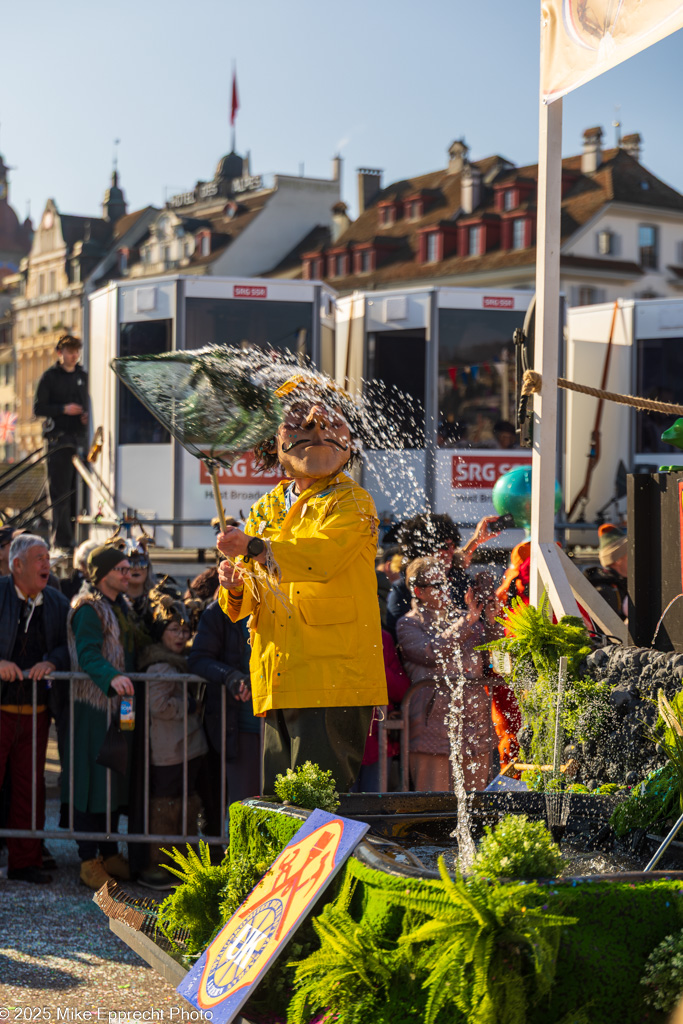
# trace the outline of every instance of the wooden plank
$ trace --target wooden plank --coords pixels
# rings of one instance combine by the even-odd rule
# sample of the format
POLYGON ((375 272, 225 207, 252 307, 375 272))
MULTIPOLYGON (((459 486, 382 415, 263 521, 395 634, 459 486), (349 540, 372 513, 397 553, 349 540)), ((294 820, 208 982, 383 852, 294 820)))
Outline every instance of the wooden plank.
POLYGON ((626 624, 608 604, 586 577, 581 572, 564 551, 558 549, 560 560, 565 572, 569 584, 575 596, 591 617, 604 633, 615 638, 622 644, 626 644, 628 640, 628 629, 626 624))
POLYGON ((553 542, 539 544, 538 570, 549 599, 551 607, 558 619, 564 615, 578 616, 580 613, 571 587, 567 579, 560 557, 560 548, 553 542))

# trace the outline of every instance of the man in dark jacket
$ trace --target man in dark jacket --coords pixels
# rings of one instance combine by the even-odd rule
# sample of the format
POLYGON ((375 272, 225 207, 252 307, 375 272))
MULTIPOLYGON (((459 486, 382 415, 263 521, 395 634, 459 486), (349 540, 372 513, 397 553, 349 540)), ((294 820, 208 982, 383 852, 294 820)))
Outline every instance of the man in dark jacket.
MULTIPOLYGON (((227 793, 228 803, 260 794, 260 723, 252 713, 249 683, 249 646, 244 622, 232 623, 223 612, 218 603, 214 600, 202 614, 188 659, 189 670, 207 680, 204 727, 209 744, 209 770, 214 782, 214 787, 219 790, 215 780, 220 778, 222 739, 222 687, 226 689, 226 710, 225 743, 227 793)), ((220 808, 207 808, 208 832, 220 834, 220 808)))
MULTIPOLYGON (((49 724, 46 677, 55 670, 68 671, 69 661, 66 640, 66 625, 69 606, 63 595, 47 585, 50 573, 49 552, 43 539, 30 534, 22 534, 12 541, 9 560, 10 574, 0 579, 0 786, 8 765, 11 772, 8 828, 17 829, 44 828, 45 794, 44 773, 49 724), (33 771, 33 692, 35 682, 36 733, 35 775, 33 771), (36 791, 35 827, 32 822, 32 786, 36 791)), ((8 879, 47 884, 53 879, 42 870, 42 839, 10 839, 8 843, 8 879)))
POLYGON ((74 545, 72 520, 76 513, 77 474, 72 462, 73 456, 86 444, 88 415, 88 376, 80 364, 81 340, 67 333, 58 340, 56 348, 59 360, 42 375, 38 384, 34 404, 34 416, 45 417, 43 433, 47 443, 47 469, 52 521, 52 543, 54 547, 72 551, 74 545))

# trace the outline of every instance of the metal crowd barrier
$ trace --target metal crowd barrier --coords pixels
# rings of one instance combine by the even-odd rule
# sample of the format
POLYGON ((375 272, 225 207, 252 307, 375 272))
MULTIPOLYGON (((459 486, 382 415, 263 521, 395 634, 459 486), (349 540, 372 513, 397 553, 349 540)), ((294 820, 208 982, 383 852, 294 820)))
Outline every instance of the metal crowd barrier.
MULTIPOLYGON (((183 832, 179 834, 149 833, 150 761, 150 717, 146 698, 144 704, 147 711, 141 723, 137 706, 135 728, 144 727, 144 773, 142 782, 144 790, 144 832, 118 832, 111 829, 113 811, 111 805, 111 768, 102 768, 107 773, 106 790, 106 832, 85 832, 74 829, 74 746, 77 739, 74 735, 74 681, 88 679, 88 675, 81 672, 55 672, 45 678, 50 682, 69 682, 68 733, 69 766, 68 777, 68 828, 47 829, 37 824, 37 785, 38 781, 37 748, 37 681, 32 679, 32 736, 31 829, 0 828, 0 837, 25 838, 122 841, 154 844, 165 843, 178 844, 197 840, 197 832, 188 831, 188 779, 187 774, 188 684, 213 685, 202 677, 190 674, 148 675, 144 673, 121 673, 133 682, 170 681, 183 683, 184 708, 183 717, 183 777, 182 816, 183 832)), ((221 685, 220 816, 220 834, 215 836, 202 832, 202 838, 223 842, 225 837, 227 788, 226 771, 226 688, 221 685)), ((111 703, 107 709, 107 728, 111 721, 111 703)), ((0 735, 3 727, 3 714, 0 709, 0 735)), ((44 763, 39 770, 44 773, 44 763)))
POLYGON ((409 719, 411 702, 415 694, 426 687, 435 688, 438 684, 432 680, 425 680, 410 686, 403 698, 400 707, 401 717, 396 719, 388 719, 388 707, 381 708, 383 715, 378 721, 379 791, 383 793, 387 791, 388 775, 388 763, 387 759, 388 741, 387 732, 392 731, 400 731, 400 752, 399 757, 401 792, 408 792, 410 788, 409 745, 410 736, 409 732, 410 726, 409 719))

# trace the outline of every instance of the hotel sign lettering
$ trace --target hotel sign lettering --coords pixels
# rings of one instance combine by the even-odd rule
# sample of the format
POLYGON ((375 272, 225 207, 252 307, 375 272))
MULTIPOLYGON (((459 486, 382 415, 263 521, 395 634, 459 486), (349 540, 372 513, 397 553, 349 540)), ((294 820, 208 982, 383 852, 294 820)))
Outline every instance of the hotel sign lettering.
POLYGON ((192 205, 201 200, 211 198, 218 194, 218 186, 216 182, 208 182, 197 186, 194 190, 172 196, 168 201, 168 206, 173 207, 180 207, 192 205))

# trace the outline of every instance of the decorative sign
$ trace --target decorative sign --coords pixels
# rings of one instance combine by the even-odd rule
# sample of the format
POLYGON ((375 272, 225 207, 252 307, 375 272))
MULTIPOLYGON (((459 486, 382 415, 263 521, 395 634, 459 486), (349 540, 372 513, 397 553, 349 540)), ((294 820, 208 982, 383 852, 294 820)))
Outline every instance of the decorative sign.
POLYGON ((515 301, 513 297, 484 296, 482 299, 482 307, 486 309, 508 309, 513 310, 515 307, 515 301))
POLYGON ((541 23, 541 93, 546 102, 553 101, 683 27, 683 0, 601 0, 543 0, 541 23))
POLYGON ((238 178, 232 179, 231 189, 233 193, 241 193, 247 191, 251 191, 260 190, 263 186, 262 176, 258 175, 251 175, 238 178))
POLYGON ((210 198, 218 194, 218 185, 215 181, 199 184, 194 190, 172 196, 168 201, 167 206, 175 208, 192 205, 201 200, 210 198))
POLYGON ((215 1024, 230 1024, 250 996, 317 898, 326 888, 368 830, 368 825, 315 810, 309 817, 240 907, 221 930, 176 990, 215 1024))
POLYGON ((501 452, 500 456, 492 453, 480 454, 465 453, 452 456, 452 487, 458 489, 486 489, 491 490, 499 477, 519 466, 531 466, 531 454, 510 454, 501 452))
POLYGON ((263 299, 267 298, 268 291, 267 286, 255 286, 235 285, 233 288, 233 298, 256 298, 263 299))

